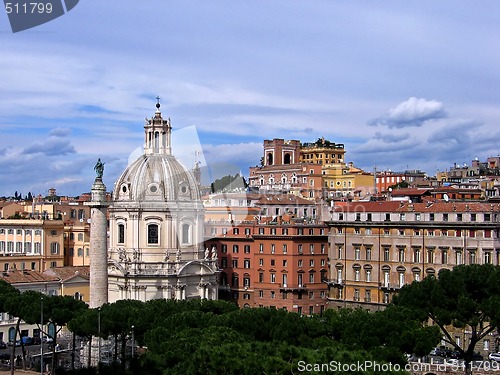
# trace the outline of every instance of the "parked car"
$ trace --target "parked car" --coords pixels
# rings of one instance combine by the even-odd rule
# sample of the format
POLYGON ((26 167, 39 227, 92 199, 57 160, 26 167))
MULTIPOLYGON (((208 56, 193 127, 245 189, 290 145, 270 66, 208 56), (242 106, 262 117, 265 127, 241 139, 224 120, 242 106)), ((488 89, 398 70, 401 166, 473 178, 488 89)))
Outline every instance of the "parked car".
POLYGON ((53 342, 53 338, 49 336, 44 336, 42 339, 43 342, 46 343, 51 343, 53 342))
POLYGON ((489 360, 491 361, 500 362, 500 353, 490 353, 488 356, 489 360))

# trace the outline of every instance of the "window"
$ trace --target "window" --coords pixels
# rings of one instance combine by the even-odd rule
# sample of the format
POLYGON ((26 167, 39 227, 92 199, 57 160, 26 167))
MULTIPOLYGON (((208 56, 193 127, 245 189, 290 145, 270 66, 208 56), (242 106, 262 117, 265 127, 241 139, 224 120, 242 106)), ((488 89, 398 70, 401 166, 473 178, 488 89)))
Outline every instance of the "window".
POLYGON ((366 291, 365 289, 365 302, 371 302, 371 291, 367 289, 366 291))
POLYGON ((59 254, 60 246, 60 244, 56 242, 52 242, 50 246, 51 255, 52 254, 59 254))
POLYGON ((159 243, 158 230, 158 225, 156 224, 149 224, 147 227, 147 236, 148 244, 157 244, 159 243))
POLYGON ((283 261, 283 267, 287 267, 287 261, 285 258, 283 261))
POLYGON ((462 250, 457 250, 456 253, 456 265, 459 265, 463 263, 462 256, 462 250))
POLYGON ((471 264, 475 264, 476 262, 476 252, 475 250, 471 250, 470 252, 469 250, 469 263, 471 264))
POLYGON ((259 290, 259 297, 262 298, 264 297, 264 291, 260 290, 259 290))
POLYGON ((487 222, 491 221, 491 214, 489 213, 485 213, 484 216, 484 221, 487 222))
POLYGON ((270 275, 271 277, 271 283, 275 283, 276 281, 276 275, 275 273, 271 273, 270 275))
POLYGON ((262 273, 259 273, 259 281, 260 283, 264 282, 264 273, 260 272, 262 273))
POLYGON ((259 253, 263 253, 264 251, 264 246, 261 242, 261 244, 259 244, 259 253))
POLYGON ((367 282, 371 282, 371 270, 366 270, 365 273, 365 278, 367 282))
POLYGON ((310 244, 310 254, 314 254, 314 244, 310 244))
POLYGON ((282 283, 283 287, 287 287, 287 274, 283 274, 282 277, 282 283))
POLYGON ((22 252, 23 244, 22 242, 18 241, 16 243, 16 252, 22 252))
POLYGON ((355 281, 360 281, 360 270, 358 269, 356 269, 354 270, 355 274, 355 281))
POLYGON ((325 254, 326 248, 326 246, 323 242, 321 245, 321 254, 325 254))
POLYGON ((470 221, 474 221, 474 223, 477 219, 477 215, 475 213, 471 213, 470 217, 470 221))
POLYGON ((84 239, 83 233, 78 233, 78 241, 83 241, 84 239))
POLYGON ((428 250, 427 253, 427 263, 432 264, 434 263, 434 251, 432 250, 428 250))
POLYGON ((402 272, 400 272, 399 275, 399 287, 403 287, 405 283, 405 274, 402 272))
POLYGON ((261 258, 259 260, 259 266, 263 266, 264 264, 264 260, 265 259, 261 258))
POLYGON ((233 253, 238 253, 239 251, 239 246, 237 245, 233 245, 233 253))
POLYGON ((314 273, 310 273, 309 276, 309 283, 314 283, 314 273))
POLYGON ((275 259, 271 259, 270 262, 270 264, 273 268, 275 265, 275 259))
POLYGON ((233 259, 232 262, 232 267, 234 268, 238 268, 238 261, 237 259, 233 259))
MULTIPOLYGON (((182 224, 182 244, 191 244, 192 239, 191 238, 191 226, 189 223, 186 223, 182 224)), ((158 239, 157 238, 157 242, 154 243, 158 243, 158 239)), ((158 230, 158 225, 157 228, 158 230)))
POLYGON ((250 245, 244 245, 244 253, 249 254, 250 252, 250 245))
POLYGON ((237 235, 238 233, 239 235, 239 228, 233 228, 233 234, 237 235))
POLYGON ((403 262, 405 262, 405 252, 404 248, 400 248, 398 252, 398 261, 402 263, 403 262))
POLYGON ((301 254, 302 254, 303 250, 303 248, 302 244, 299 244, 298 247, 298 253, 301 254))
POLYGON ((298 260, 298 267, 302 267, 303 265, 303 260, 298 260))
POLYGON ((271 244, 271 253, 274 254, 275 252, 275 244, 271 244))
POLYGON ((250 228, 245 228, 245 235, 249 236, 250 234, 250 228))
POLYGON ((287 252, 287 244, 283 244, 283 253, 286 254, 287 252))
POLYGON ((249 259, 245 259, 244 262, 244 268, 250 268, 250 261, 249 259))
POLYGON ((282 235, 288 235, 288 228, 282 228, 282 235))
POLYGON ((463 220, 463 215, 460 213, 458 213, 457 216, 457 221, 460 222, 463 220))
POLYGON ((354 289, 354 294, 353 299, 356 303, 357 302, 360 300, 360 290, 358 289, 354 289))
POLYGON ((441 255, 441 263, 443 264, 447 264, 448 262, 448 254, 447 250, 442 250, 441 255))
POLYGON ((488 251, 484 253, 484 264, 490 264, 492 263, 491 252, 488 251))
POLYGON ((41 243, 39 242, 35 242, 34 245, 35 245, 34 249, 34 253, 36 254, 40 254, 41 252, 41 243))
POLYGON ((24 245, 24 251, 27 253, 31 253, 32 249, 31 244, 31 242, 25 242, 24 245))
POLYGON ((314 261, 312 258, 310 261, 310 267, 314 267, 314 261))
POLYGON ((271 291, 271 299, 275 299, 275 292, 273 291, 271 291))
POLYGON ((357 247, 355 249, 355 260, 360 260, 360 249, 361 248, 357 247))
MULTIPOLYGON (((118 243, 123 244, 125 241, 125 228, 124 224, 119 224, 118 227, 118 243)), ((80 234, 79 235, 80 237, 80 234)))
POLYGON ((243 280, 244 282, 244 287, 248 287, 246 288, 250 287, 250 277, 246 276, 246 278, 245 276, 243 280))
POLYGON ((434 213, 430 213, 429 216, 429 221, 434 221, 435 219, 435 215, 434 213))
POLYGON ((420 261, 420 249, 415 249, 413 253, 413 262, 415 263, 419 263, 420 261))
POLYGON ((222 257, 221 260, 221 266, 222 268, 226 268, 227 266, 227 257, 222 257))
POLYGON ((366 257, 365 257, 367 261, 371 261, 371 253, 372 249, 369 247, 367 247, 366 250, 366 257))
POLYGON ((221 247, 221 252, 223 253, 227 253, 227 244, 222 244, 221 247))
POLYGON ((388 247, 384 247, 384 261, 389 261, 390 257, 390 249, 388 247))

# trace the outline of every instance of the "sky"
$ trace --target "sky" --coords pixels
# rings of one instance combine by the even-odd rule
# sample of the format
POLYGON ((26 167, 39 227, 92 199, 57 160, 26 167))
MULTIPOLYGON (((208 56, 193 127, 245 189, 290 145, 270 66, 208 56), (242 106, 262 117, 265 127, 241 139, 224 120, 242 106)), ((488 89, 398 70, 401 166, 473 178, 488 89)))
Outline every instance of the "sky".
POLYGON ((265 139, 282 138, 310 142, 322 137, 345 145, 346 161, 368 171, 420 169, 432 176, 455 165, 470 164, 475 157, 482 161, 500 154, 500 42, 500 3, 496 0, 475 1, 429 0, 344 1, 336 0, 210 0, 175 1, 165 0, 83 0, 63 16, 29 30, 13 33, 6 12, 0 11, 0 197, 31 193, 45 195, 53 186, 60 195, 76 196, 89 191, 95 176, 93 168, 98 158, 105 162, 104 181, 109 191, 129 162, 142 152, 144 118, 154 116, 156 96, 160 96, 162 115, 172 119, 174 151, 189 168, 199 159, 209 180, 237 172, 247 176, 249 167, 259 164, 265 139))

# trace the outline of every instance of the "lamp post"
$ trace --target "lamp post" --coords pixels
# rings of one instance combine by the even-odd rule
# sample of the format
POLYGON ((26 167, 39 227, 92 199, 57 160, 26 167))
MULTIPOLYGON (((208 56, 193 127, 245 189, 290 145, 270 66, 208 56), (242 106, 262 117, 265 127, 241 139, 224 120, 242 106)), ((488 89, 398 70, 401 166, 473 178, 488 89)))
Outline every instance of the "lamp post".
POLYGON ((43 314, 43 295, 41 298, 41 312, 40 339, 40 372, 42 375, 44 371, 43 370, 43 325, 44 321, 43 314))
POLYGON ((99 368, 100 361, 101 357, 101 327, 100 310, 100 306, 98 309, 98 356, 97 367, 99 368))
POLYGON ((131 350, 132 358, 133 359, 135 352, 134 354, 135 344, 134 330, 134 326, 133 324, 131 328, 132 332, 132 346, 131 350))

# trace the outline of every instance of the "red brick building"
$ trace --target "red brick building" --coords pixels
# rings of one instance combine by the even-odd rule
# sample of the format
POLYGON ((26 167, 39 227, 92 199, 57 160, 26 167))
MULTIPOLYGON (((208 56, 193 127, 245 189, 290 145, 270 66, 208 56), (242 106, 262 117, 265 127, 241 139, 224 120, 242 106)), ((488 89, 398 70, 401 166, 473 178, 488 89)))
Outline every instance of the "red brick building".
POLYGON ((221 221, 205 223, 206 248, 217 248, 220 272, 219 279, 219 298, 235 302, 241 307, 270 307, 281 308, 304 314, 320 313, 326 308, 328 267, 328 235, 327 226, 312 220, 305 222, 289 216, 270 217, 252 221, 238 222, 221 221))

